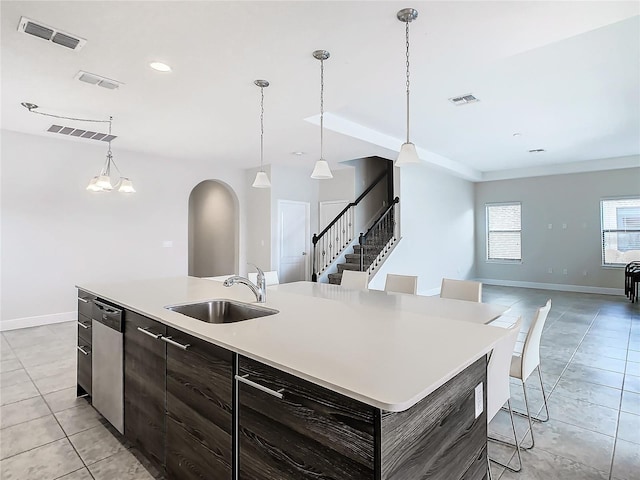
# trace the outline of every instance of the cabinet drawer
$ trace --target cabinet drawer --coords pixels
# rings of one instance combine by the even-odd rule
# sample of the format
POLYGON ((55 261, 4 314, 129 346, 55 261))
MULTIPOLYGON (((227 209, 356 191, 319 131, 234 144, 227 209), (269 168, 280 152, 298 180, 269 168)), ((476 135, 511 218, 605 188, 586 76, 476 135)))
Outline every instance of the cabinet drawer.
POLYGON ((167 475, 170 480, 199 480, 208 479, 223 480, 232 478, 232 471, 229 463, 220 454, 220 449, 209 450, 177 423, 170 418, 167 421, 167 475))
POLYGON ((87 317, 91 318, 93 305, 92 301, 97 297, 82 290, 78 290, 77 303, 78 309, 78 313, 87 317))
POLYGON ((79 313, 77 323, 77 330, 78 338, 81 338, 90 345, 92 344, 92 322, 90 317, 86 317, 80 314, 79 313))
POLYGON ((241 375, 247 379, 282 395, 281 399, 239 381, 240 478, 263 479, 278 478, 283 480, 314 479, 320 476, 325 479, 374 479, 374 429, 375 413, 372 407, 319 386, 251 360, 241 357, 239 365, 241 375))
POLYGON ((220 456, 227 464, 231 464, 232 440, 232 388, 233 384, 231 352, 169 327, 166 334, 170 339, 182 345, 189 345, 186 351, 172 344, 167 344, 167 414, 191 435, 209 449, 218 452, 220 456))
POLYGON ((84 389, 91 396, 92 376, 92 360, 91 343, 80 337, 78 338, 77 361, 77 384, 84 389))
POLYGON ((125 437, 136 444, 149 460, 157 466, 164 466, 165 454, 165 440, 166 344, 161 340, 151 335, 164 335, 167 329, 164 325, 130 311, 125 311, 124 352, 124 397, 125 419, 125 437))

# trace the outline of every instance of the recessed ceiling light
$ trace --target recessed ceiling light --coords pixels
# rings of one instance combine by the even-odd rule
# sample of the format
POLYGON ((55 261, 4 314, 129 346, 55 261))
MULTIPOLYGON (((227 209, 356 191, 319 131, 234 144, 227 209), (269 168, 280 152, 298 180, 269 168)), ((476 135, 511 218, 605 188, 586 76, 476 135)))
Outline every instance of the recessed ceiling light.
POLYGON ((540 153, 545 152, 545 149, 533 149, 528 151, 530 152, 528 153, 540 153))
POLYGON ((305 154, 305 152, 299 151, 290 152, 293 154, 291 155, 301 156, 305 154))
POLYGON ((513 133, 513 137, 520 137, 521 135, 521 133, 517 132, 515 133, 513 133))
POLYGON ((172 70, 170 66, 166 64, 159 62, 151 62, 149 65, 151 68, 157 71, 164 72, 171 72, 172 70))

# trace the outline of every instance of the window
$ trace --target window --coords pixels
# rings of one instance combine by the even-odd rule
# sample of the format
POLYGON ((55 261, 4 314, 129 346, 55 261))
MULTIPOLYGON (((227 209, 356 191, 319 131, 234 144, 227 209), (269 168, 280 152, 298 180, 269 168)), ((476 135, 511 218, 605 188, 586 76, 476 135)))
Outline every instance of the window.
POLYGON ((629 197, 627 198, 607 199, 601 200, 601 229, 602 251, 602 265, 625 265, 634 260, 640 260, 640 197, 629 197))
POLYGON ((521 203, 486 204, 487 232, 487 260, 492 261, 520 262, 522 258, 521 253, 521 203))

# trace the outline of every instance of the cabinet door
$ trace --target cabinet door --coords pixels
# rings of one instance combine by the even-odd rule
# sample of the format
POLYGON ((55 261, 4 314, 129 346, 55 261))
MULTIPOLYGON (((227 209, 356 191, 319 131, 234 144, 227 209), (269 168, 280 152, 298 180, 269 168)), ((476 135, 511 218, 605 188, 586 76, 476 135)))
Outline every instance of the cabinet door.
POLYGON ((252 385, 239 381, 239 446, 240 480, 307 480, 316 479, 355 480, 374 480, 374 411, 372 407, 329 390, 245 358, 240 358, 240 376, 259 386, 252 385), (264 386, 273 393, 261 390, 264 386))
POLYGON ((218 480, 231 479, 232 445, 232 353, 226 350, 169 327, 167 333, 170 340, 176 343, 167 344, 167 473, 170 478, 185 480, 211 478, 218 480))
POLYGON ((125 311, 124 353, 125 437, 135 443, 150 460, 159 466, 163 466, 165 458, 165 406, 166 344, 160 338, 166 331, 166 326, 130 311, 125 311))

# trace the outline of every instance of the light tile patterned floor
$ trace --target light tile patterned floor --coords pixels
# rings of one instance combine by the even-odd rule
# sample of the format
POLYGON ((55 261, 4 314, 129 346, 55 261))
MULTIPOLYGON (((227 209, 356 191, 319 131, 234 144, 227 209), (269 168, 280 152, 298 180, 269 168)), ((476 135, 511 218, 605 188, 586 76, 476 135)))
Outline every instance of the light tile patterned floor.
MULTIPOLYGON (((548 480, 639 480, 640 472, 640 304, 632 305, 623 297, 536 290, 484 285, 484 301, 513 307, 511 313, 523 314, 526 330, 537 307, 551 297, 553 306, 543 334, 541 348, 542 370, 551 412, 551 421, 534 425, 535 449, 522 452, 524 465, 521 473, 516 474, 492 464, 493 479, 548 480)), ((138 453, 82 399, 75 398, 76 324, 70 322, 1 333, 0 345, 0 479, 5 480, 153 479, 140 462, 138 453)), ((490 425, 491 434, 507 437, 511 429, 507 413, 501 411, 490 425)), ((542 397, 537 378, 528 380, 529 397, 537 412, 542 408, 542 397)), ((513 449, 490 443, 490 456, 504 462, 513 462, 513 449)), ((523 409, 522 387, 512 381, 512 401, 515 408, 523 409)), ((516 418, 518 436, 528 439, 528 425, 525 419, 516 418)))

